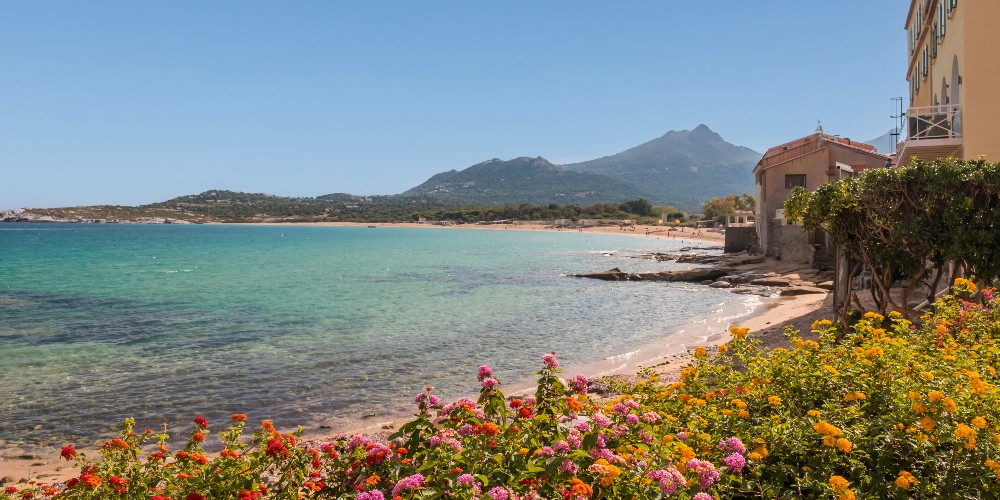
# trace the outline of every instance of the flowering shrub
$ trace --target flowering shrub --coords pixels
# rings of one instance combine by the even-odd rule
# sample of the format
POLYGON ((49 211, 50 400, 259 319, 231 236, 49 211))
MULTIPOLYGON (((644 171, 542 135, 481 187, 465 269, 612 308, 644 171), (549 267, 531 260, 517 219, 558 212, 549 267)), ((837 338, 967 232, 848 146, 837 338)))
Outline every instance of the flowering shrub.
POLYGON ((894 314, 868 313, 848 330, 839 330, 826 320, 812 325, 819 340, 804 340, 789 330, 790 348, 763 352, 745 329, 733 327, 734 340, 713 359, 701 348, 678 380, 667 383, 648 371, 636 382, 620 384, 620 397, 602 401, 589 396, 584 376, 562 380, 555 356, 545 355, 535 396, 507 399, 490 367, 480 367, 478 377, 482 387, 478 400, 464 398, 443 406, 427 387, 416 399, 419 414, 385 443, 361 435, 339 436, 323 442, 302 441, 299 433, 283 434, 266 421, 248 434, 245 415, 236 415, 220 433, 225 449, 210 459, 201 446, 211 423, 196 417, 182 449, 170 450, 166 432, 134 432, 132 420, 126 420, 120 437, 103 444, 95 461, 67 445, 61 455, 79 466, 79 476, 60 486, 32 485, 0 491, 0 498, 125 498, 180 499, 345 498, 359 500, 443 498, 498 500, 674 497, 683 499, 808 497, 829 498, 979 498, 1000 496, 1000 408, 996 368, 1000 358, 997 305, 990 289, 986 298, 964 281, 916 325, 894 314))

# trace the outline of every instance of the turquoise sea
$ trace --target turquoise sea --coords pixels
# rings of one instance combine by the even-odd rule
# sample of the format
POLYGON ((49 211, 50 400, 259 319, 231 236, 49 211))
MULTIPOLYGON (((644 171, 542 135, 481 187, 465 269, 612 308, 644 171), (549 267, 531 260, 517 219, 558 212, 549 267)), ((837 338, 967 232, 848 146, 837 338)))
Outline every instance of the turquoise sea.
POLYGON ((460 229, 207 225, 174 226, 134 225, 0 224, 0 445, 48 445, 105 439, 122 419, 133 415, 139 428, 158 428, 167 420, 175 433, 184 431, 195 414, 219 423, 235 412, 250 414, 251 422, 271 418, 277 426, 338 427, 374 414, 373 420, 408 414, 414 394, 429 384, 445 399, 477 394, 476 367, 489 363, 503 382, 525 382, 538 367, 540 355, 554 350, 566 368, 583 367, 674 334, 693 320, 724 309, 748 312, 756 299, 698 285, 658 283, 616 283, 565 277, 567 273, 594 272, 616 267, 631 271, 666 270, 678 265, 632 258, 641 252, 677 250, 680 241, 620 235, 460 229))

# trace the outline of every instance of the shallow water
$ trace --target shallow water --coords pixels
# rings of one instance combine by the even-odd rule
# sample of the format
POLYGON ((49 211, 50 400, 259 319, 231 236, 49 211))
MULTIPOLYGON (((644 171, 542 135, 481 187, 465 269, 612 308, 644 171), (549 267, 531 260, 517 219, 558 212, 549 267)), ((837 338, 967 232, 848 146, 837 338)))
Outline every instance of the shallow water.
POLYGON ((527 381, 544 352, 556 351, 564 366, 586 366, 679 332, 691 320, 754 306, 756 299, 689 284, 608 282, 570 278, 563 275, 618 267, 635 272, 672 269, 678 265, 631 258, 644 251, 674 251, 682 244, 675 240, 575 233, 344 227, 71 225, 0 224, 0 439, 10 444, 44 445, 102 439, 125 417, 136 416, 139 428, 159 428, 165 419, 177 432, 199 413, 217 422, 234 412, 249 413, 251 420, 272 419, 276 425, 338 425, 372 413, 382 417, 406 412, 413 397, 424 385, 433 385, 445 399, 477 393, 476 369, 488 363, 504 382, 527 381))

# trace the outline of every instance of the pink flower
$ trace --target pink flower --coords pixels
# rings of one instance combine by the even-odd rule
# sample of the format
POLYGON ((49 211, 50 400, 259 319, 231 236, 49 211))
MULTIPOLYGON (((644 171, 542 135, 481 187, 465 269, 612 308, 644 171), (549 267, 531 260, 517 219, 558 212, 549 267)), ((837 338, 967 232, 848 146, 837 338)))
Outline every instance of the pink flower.
POLYGON ((399 496, 402 491, 406 490, 415 489, 424 486, 425 482, 425 479, 423 475, 418 473, 407 477, 398 482, 393 489, 392 494, 393 497, 399 496))
POLYGON ((736 453, 732 453, 732 454, 724 458, 724 462, 729 470, 738 475, 742 475, 742 471, 746 464, 746 461, 742 454, 736 453))
POLYGON ((485 379, 492 376, 493 372, 491 368, 487 365, 483 365, 479 367, 478 374, 478 380, 482 382, 485 379))
POLYGON ((508 500, 509 496, 507 489, 503 487, 497 486, 488 491, 488 495, 494 500, 508 500))
POLYGON ((601 413, 595 413, 592 417, 593 423, 599 427, 608 428, 611 424, 610 419, 601 413))
POLYGON ((700 459, 692 458, 686 464, 687 468, 699 475, 699 484, 702 489, 706 489, 712 486, 715 482, 719 480, 720 475, 711 463, 700 459))
POLYGON ((561 463, 561 470, 566 473, 570 475, 575 475, 578 471, 578 466, 572 460, 566 460, 561 463))
POLYGON ((558 368, 559 364, 555 357, 553 353, 545 354, 541 359, 545 368, 551 370, 558 368))
POLYGON ((567 381, 570 388, 575 392, 582 395, 587 394, 588 386, 588 380, 583 374, 579 374, 567 381))
POLYGON ((723 451, 727 452, 731 452, 741 454, 745 454, 747 450, 743 442, 737 437, 734 436, 727 439, 721 440, 719 443, 719 448, 723 451))

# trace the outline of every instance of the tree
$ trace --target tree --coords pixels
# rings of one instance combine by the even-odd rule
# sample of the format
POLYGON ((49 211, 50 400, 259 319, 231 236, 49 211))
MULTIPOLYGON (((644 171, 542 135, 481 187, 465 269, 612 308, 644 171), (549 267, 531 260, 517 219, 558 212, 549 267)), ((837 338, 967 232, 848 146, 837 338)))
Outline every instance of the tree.
POLYGON ((720 223, 724 222, 729 216, 733 215, 738 211, 754 211, 755 207, 755 199, 750 195, 746 193, 742 195, 731 194, 723 197, 717 197, 708 201, 703 207, 704 218, 707 220, 714 220, 720 223))
MULTIPOLYGON (((799 188, 785 201, 785 215, 789 220, 802 222, 806 230, 821 229, 827 232, 838 246, 857 263, 848 274, 849 280, 858 274, 863 266, 871 270, 874 288, 871 294, 880 313, 890 308, 911 314, 907 300, 919 284, 929 279, 929 302, 952 262, 950 282, 961 276, 974 276, 982 284, 1000 276, 1000 163, 939 159, 931 163, 917 161, 905 168, 868 170, 857 176, 825 185, 811 193, 799 188), (898 279, 907 280, 899 304, 889 292, 898 279)), ((841 314, 845 315, 853 295, 849 295, 841 314)))
POLYGON ((623 204, 619 208, 621 211, 642 217, 653 216, 653 208, 649 202, 645 199, 639 199, 637 200, 629 201, 623 204))

